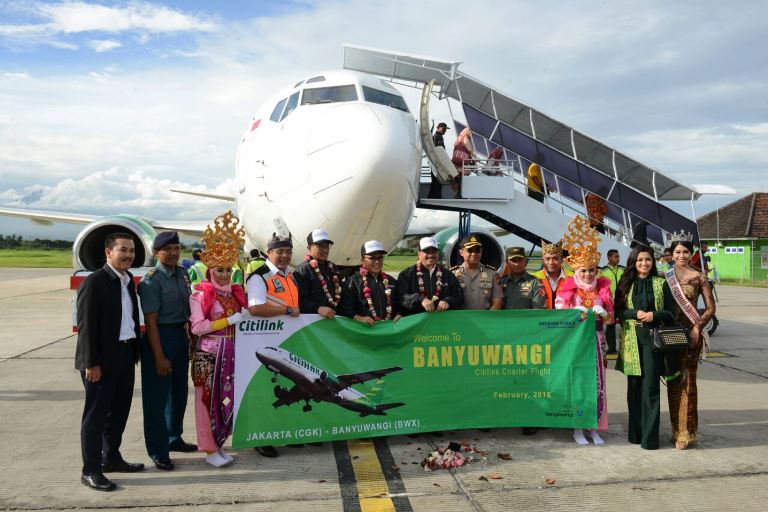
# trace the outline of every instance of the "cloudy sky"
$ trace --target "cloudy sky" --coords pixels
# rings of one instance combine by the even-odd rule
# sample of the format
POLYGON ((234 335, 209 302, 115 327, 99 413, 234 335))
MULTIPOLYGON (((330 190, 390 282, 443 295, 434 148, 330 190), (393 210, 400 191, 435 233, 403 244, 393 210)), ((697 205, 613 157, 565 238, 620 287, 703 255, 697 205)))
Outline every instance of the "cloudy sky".
MULTIPOLYGON (((441 2, 329 0, 115 2, 0 0, 0 205, 98 214, 135 213, 157 218, 195 219, 212 217, 222 204, 168 193, 170 187, 229 193, 238 139, 254 110, 275 90, 315 72, 341 67, 343 42, 461 61, 464 71, 687 184, 718 183, 730 185, 741 194, 768 190, 768 8, 767 2, 579 1, 445 1, 441 2)), ((27 221, 0 219, 0 232, 40 236, 74 236, 76 229, 40 230, 27 221)), ((705 213, 736 198, 711 198, 697 203, 697 214, 705 213)))

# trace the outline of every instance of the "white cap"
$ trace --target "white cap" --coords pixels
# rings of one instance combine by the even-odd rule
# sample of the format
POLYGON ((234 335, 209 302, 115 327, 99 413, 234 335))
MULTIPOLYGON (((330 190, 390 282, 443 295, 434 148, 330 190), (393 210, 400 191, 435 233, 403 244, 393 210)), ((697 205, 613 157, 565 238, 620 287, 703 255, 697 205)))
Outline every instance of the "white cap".
POLYGON ((308 245, 317 244, 324 242, 328 243, 333 244, 333 241, 331 241, 327 232, 321 228, 313 230, 307 238, 308 245))
POLYGON ((366 241, 361 248, 361 256, 364 256, 368 254, 372 254, 378 252, 386 252, 386 251, 380 241, 374 240, 366 241))
POLYGON ((424 237, 420 239, 419 248, 423 251, 430 248, 439 249, 439 245, 437 241, 434 237, 424 237))

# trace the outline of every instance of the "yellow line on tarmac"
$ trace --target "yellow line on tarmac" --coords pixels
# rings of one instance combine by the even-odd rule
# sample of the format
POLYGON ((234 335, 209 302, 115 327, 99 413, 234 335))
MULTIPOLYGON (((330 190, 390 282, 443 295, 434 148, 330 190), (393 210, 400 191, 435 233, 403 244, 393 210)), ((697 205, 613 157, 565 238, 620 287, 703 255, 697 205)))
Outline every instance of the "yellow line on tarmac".
POLYGON ((395 507, 392 499, 388 497, 389 489, 384 475, 372 440, 368 439, 355 439, 347 442, 358 490, 359 500, 362 512, 395 512, 395 507))

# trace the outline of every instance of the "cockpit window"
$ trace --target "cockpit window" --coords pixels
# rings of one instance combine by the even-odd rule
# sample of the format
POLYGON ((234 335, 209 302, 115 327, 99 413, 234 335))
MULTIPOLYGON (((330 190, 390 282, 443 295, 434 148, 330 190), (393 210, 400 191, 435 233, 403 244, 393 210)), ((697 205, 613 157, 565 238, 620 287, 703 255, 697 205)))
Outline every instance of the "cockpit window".
POLYGON ((280 118, 281 121, 285 119, 296 107, 298 103, 299 91, 290 96, 284 110, 282 115, 280 118))
POLYGON ((363 86, 363 93, 366 101, 392 107, 405 112, 409 111, 404 99, 398 95, 382 91, 371 87, 363 86))
POLYGON ((317 76, 307 79, 306 83, 308 84, 320 82, 325 81, 325 77, 323 76, 317 76))
POLYGON ((274 122, 279 122, 281 114, 288 98, 284 98, 278 102, 270 116, 270 120, 274 122))
POLYGON ((304 89, 301 104, 315 104, 339 102, 354 101, 358 100, 355 85, 338 86, 321 88, 304 89))

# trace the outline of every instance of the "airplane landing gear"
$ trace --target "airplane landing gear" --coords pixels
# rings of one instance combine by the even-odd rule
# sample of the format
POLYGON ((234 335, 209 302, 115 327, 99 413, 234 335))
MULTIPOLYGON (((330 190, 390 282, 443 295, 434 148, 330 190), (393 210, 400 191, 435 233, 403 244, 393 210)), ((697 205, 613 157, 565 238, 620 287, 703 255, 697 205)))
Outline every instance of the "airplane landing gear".
POLYGON ((303 408, 302 407, 303 412, 309 412, 312 410, 312 406, 310 405, 308 401, 307 401, 303 408))
POLYGON ((273 374, 272 379, 271 377, 271 382, 273 383, 277 382, 278 376, 278 374, 273 374))

